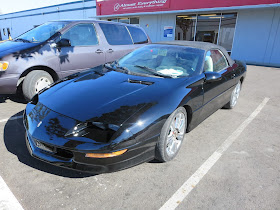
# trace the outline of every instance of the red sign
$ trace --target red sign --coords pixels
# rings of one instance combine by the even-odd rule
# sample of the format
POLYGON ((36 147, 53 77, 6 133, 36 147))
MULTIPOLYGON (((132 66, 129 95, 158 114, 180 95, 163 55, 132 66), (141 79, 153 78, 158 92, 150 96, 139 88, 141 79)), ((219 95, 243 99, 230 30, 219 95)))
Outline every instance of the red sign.
POLYGON ((97 7, 99 12, 100 13, 97 12, 98 15, 113 14, 133 13, 137 12, 150 11, 157 11, 163 9, 168 9, 170 4, 170 0, 109 0, 105 1, 101 0, 97 0, 97 7), (99 5, 100 8, 98 8, 99 5))
POLYGON ((204 8, 227 7, 244 6, 266 4, 273 4, 280 3, 280 0, 97 0, 97 15, 112 15, 132 13, 164 11, 177 10, 200 9, 204 8))

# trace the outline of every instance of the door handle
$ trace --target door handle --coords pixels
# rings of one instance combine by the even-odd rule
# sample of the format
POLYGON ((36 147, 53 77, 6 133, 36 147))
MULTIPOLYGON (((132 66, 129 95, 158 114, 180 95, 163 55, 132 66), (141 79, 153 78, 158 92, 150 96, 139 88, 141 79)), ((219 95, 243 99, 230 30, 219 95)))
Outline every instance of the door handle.
POLYGON ((103 51, 99 49, 98 49, 94 52, 98 54, 103 53, 103 51))
POLYGON ((111 49, 110 49, 106 52, 111 53, 115 52, 111 49))
POLYGON ((234 79, 236 75, 234 74, 232 74, 231 77, 231 79, 234 79))

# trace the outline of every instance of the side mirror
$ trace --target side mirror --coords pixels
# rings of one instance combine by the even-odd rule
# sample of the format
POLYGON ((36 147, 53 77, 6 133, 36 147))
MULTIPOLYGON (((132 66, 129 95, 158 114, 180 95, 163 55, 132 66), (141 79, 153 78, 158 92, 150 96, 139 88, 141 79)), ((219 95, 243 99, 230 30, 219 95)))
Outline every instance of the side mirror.
POLYGON ((62 38, 62 39, 57 42, 56 45, 58 48, 65 47, 70 47, 71 45, 71 43, 69 39, 62 38))
POLYGON ((213 82, 220 81, 222 79, 222 75, 220 73, 216 72, 206 72, 204 73, 206 77, 205 81, 210 83, 213 82))

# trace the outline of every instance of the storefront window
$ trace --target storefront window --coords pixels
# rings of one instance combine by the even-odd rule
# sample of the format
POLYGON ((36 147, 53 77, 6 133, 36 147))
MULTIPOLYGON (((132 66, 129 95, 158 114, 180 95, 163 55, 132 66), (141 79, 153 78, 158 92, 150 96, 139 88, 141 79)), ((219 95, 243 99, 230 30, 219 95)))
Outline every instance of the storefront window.
POLYGON ((212 14, 208 14, 188 15, 190 14, 182 15, 178 15, 176 19, 176 34, 175 39, 178 40, 197 41, 210 42, 215 44, 219 44, 227 49, 227 51, 231 51, 235 28, 237 13, 214 13, 212 14))
POLYGON ((234 36, 237 14, 235 13, 231 14, 223 14, 222 16, 220 30, 219 38, 219 42, 218 44, 224 47, 227 51, 231 51, 234 36))
POLYGON ((127 24, 129 24, 130 20, 129 22, 129 18, 119 18, 119 22, 127 24))
POLYGON ((203 15, 198 15, 197 22, 196 37, 196 41, 201 41, 206 42, 217 43, 218 34, 219 30, 220 18, 221 17, 220 14, 201 14, 203 15))
POLYGON ((134 24, 138 25, 139 23, 139 18, 137 17, 133 18, 130 18, 130 24, 134 24))
POLYGON ((108 21, 118 22, 118 19, 116 18, 112 19, 108 19, 108 21))
POLYGON ((194 39, 195 30, 196 20, 196 15, 179 15, 181 16, 177 16, 176 27, 176 35, 175 39, 178 40, 182 40, 193 41, 194 39))
POLYGON ((107 19, 107 21, 119 22, 129 24, 139 25, 139 17, 135 17, 131 18, 121 18, 107 19))

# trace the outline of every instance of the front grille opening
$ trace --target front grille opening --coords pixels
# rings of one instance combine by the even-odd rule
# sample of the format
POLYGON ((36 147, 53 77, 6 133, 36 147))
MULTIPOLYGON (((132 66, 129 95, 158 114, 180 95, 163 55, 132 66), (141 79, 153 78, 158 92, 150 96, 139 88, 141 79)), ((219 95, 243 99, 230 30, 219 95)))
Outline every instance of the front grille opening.
POLYGON ((59 148, 56 148, 56 153, 54 154, 60 157, 69 159, 73 158, 73 153, 70 151, 59 148))

